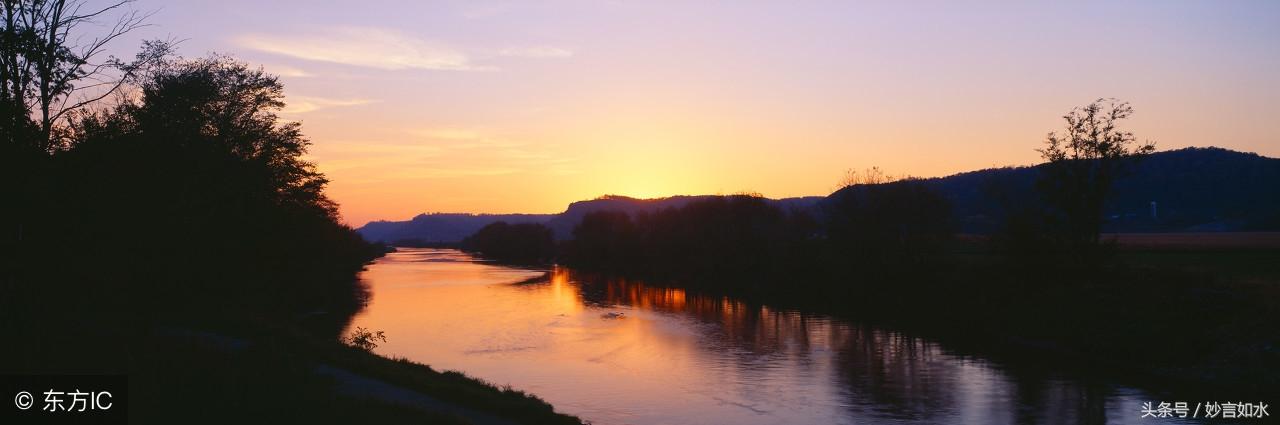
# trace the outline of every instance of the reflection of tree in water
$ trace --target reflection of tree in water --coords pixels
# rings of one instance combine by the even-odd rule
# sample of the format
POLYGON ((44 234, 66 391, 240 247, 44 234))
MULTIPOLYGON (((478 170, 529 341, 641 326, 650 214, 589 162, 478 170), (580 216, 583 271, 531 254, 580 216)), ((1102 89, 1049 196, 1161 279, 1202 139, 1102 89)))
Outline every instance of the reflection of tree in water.
POLYGON ((344 336, 356 316, 366 309, 372 297, 372 291, 370 282, 358 278, 352 288, 352 295, 349 302, 338 305, 331 306, 331 310, 319 310, 307 313, 299 317, 300 326, 313 332, 317 335, 339 337, 344 336))
POLYGON ((1070 423, 1093 424, 1106 422, 1105 408, 1107 399, 1113 395, 1111 390, 1104 385, 1087 382, 1080 383, 1068 382, 1035 372, 1015 372, 1010 380, 1017 423, 1070 423))
POLYGON ((836 364, 840 371, 837 377, 849 398, 848 409, 860 415, 920 420, 929 419, 955 412, 957 405, 956 394, 964 390, 958 384, 961 378, 963 365, 945 357, 937 345, 922 339, 866 326, 841 324, 832 328, 832 332, 840 341, 836 364))
POLYGON ((1104 385, 1061 380, 1031 369, 998 369, 982 360, 962 358, 945 352, 939 344, 921 338, 868 326, 754 305, 723 296, 702 295, 675 288, 648 285, 640 281, 596 276, 559 269, 555 272, 571 274, 569 280, 577 282, 584 301, 596 305, 621 305, 643 310, 679 313, 717 327, 702 344, 732 357, 737 368, 746 372, 768 368, 772 359, 786 359, 809 371, 819 368, 814 352, 834 352, 835 377, 852 417, 928 422, 975 418, 985 423, 1104 423, 1106 402, 1115 394, 1104 385), (980 384, 993 378, 1008 377, 991 389, 980 384))
POLYGON ((984 423, 1106 423, 1106 402, 1115 395, 1107 386, 1092 382, 1081 382, 1059 379, 1036 368, 1003 368, 980 359, 962 357, 945 351, 939 344, 915 337, 865 326, 844 327, 850 334, 839 356, 840 377, 849 389, 850 411, 872 416, 925 421, 938 421, 953 415, 977 419, 984 423), (985 387, 974 388, 993 374, 999 383, 985 387))
POLYGON ((798 313, 772 311, 768 307, 753 305, 727 297, 693 294, 682 289, 648 285, 640 281, 617 278, 605 278, 574 274, 573 279, 580 283, 583 298, 587 303, 603 305, 625 305, 636 309, 678 313, 695 318, 704 323, 716 324, 719 331, 715 336, 720 337, 721 346, 732 346, 736 353, 753 356, 781 354, 785 351, 795 351, 799 354, 808 353, 807 323, 798 313))
POLYGON ((652 286, 640 282, 614 278, 598 278, 574 274, 574 280, 580 281, 584 300, 603 305, 624 305, 639 309, 681 313, 718 325, 720 331, 711 335, 720 340, 704 342, 735 356, 738 367, 747 371, 769 366, 760 362, 762 358, 787 358, 806 368, 814 365, 813 351, 835 352, 834 361, 841 385, 853 399, 848 407, 861 415, 915 419, 928 419, 935 413, 949 411, 953 409, 956 378, 947 376, 959 373, 947 362, 934 360, 941 354, 939 348, 920 339, 788 311, 779 311, 726 297, 692 294, 682 289, 652 286))

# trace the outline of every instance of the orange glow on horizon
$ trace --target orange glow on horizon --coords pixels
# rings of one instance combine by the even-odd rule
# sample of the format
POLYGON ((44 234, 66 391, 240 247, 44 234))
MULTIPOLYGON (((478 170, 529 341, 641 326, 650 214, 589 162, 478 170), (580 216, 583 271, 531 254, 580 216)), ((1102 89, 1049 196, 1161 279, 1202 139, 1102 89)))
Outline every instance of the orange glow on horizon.
POLYGON ((1280 7, 1262 2, 922 5, 905 2, 833 2, 805 6, 768 2, 740 4, 641 2, 529 3, 475 15, 472 3, 402 2, 367 8, 320 8, 295 0, 265 10, 246 0, 170 5, 154 0, 138 0, 138 9, 166 8, 149 22, 156 24, 129 35, 144 40, 180 36, 184 56, 223 51, 281 77, 288 102, 280 117, 302 122, 304 134, 313 142, 309 157, 331 181, 328 191, 347 223, 358 226, 375 219, 404 220, 424 212, 557 213, 572 202, 612 194, 640 197, 756 192, 771 198, 826 195, 847 170, 876 166, 892 174, 931 177, 991 167, 1034 164, 1045 132, 1061 128, 1061 114, 1102 96, 1129 100, 1137 110, 1125 128, 1165 149, 1207 145, 1280 157, 1271 107, 1280 92, 1272 72, 1280 63, 1274 41, 1280 38, 1280 7), (1088 51, 1089 62, 1109 64, 1105 72, 1064 62, 1061 53, 1077 46, 1106 46, 1088 51))

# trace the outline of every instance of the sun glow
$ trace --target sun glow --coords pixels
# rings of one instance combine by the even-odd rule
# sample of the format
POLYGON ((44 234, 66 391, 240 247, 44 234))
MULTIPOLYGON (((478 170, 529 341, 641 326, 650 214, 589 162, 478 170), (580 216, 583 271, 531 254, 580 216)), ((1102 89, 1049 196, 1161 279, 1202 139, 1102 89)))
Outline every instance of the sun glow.
POLYGON ((328 194, 339 203, 344 221, 357 226, 376 219, 403 220, 423 212, 556 213, 570 203, 607 194, 641 197, 757 192, 772 198, 828 194, 845 170, 878 166, 893 173, 924 177, 1038 161, 1037 144, 1067 109, 1102 96, 1124 98, 1138 108, 1130 129, 1166 149, 1209 144, 1271 156, 1279 155, 1270 106, 1280 93, 1271 72, 1278 65, 1276 7, 1233 2, 1068 4, 1011 7, 838 2, 811 7, 765 2, 740 5, 729 12, 713 3, 608 2, 524 4, 519 12, 465 13, 439 2, 405 2, 386 15, 387 8, 316 8, 297 0, 268 12, 245 0, 187 3, 155 16, 156 27, 139 31, 143 39, 164 38, 179 28, 185 54, 224 51, 281 75, 286 88, 286 118, 304 122, 303 132, 313 143, 310 157, 330 179, 328 194), (1108 45, 1093 59, 1116 67, 1105 73, 1058 65, 1063 46, 1108 45), (307 25, 285 25, 292 9, 307 10, 307 25), (1099 17, 1093 26, 1074 25, 1078 16, 1099 17), (261 10, 259 19, 245 19, 238 10, 261 10), (1042 35, 1031 44, 1021 34, 1042 35))
POLYGON ((635 184, 622 185, 621 189, 612 194, 642 199, 651 198, 658 198, 681 194, 676 190, 658 185, 645 182, 640 182, 635 184))

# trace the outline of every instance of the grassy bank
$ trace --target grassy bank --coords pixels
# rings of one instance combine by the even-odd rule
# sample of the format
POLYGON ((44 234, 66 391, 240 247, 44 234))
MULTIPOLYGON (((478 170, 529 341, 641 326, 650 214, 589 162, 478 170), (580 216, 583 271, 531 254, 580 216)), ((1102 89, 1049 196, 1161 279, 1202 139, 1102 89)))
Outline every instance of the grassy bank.
POLYGON ((552 406, 532 395, 471 378, 459 372, 441 371, 403 359, 386 358, 292 326, 237 320, 201 320, 154 325, 121 327, 116 323, 88 323, 57 320, 38 325, 18 336, 32 337, 4 352, 2 373, 41 374, 126 374, 131 391, 127 407, 132 423, 334 423, 533 424, 583 424, 578 418, 554 412, 552 406), (356 376, 364 385, 352 392, 342 376, 356 376), (326 371, 341 371, 341 377, 326 371))

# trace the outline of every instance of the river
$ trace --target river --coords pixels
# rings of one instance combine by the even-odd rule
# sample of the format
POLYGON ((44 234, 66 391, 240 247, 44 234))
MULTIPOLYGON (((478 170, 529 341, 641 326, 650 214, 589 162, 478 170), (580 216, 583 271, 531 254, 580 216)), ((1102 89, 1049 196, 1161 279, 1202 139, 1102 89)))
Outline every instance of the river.
POLYGON ((700 296, 634 281, 590 279, 566 269, 532 270, 493 265, 453 249, 402 249, 376 261, 361 276, 373 292, 368 306, 352 320, 352 325, 386 332, 388 340, 374 351, 383 355, 404 357, 445 370, 452 370, 535 394, 562 410, 601 425, 934 423, 1178 423, 1170 419, 1141 418, 1144 401, 1153 403, 1195 400, 1161 400, 1142 391, 1092 379, 1065 376, 1043 367, 1015 367, 954 352, 943 344, 907 334, 825 316, 752 305, 726 297, 700 296))

